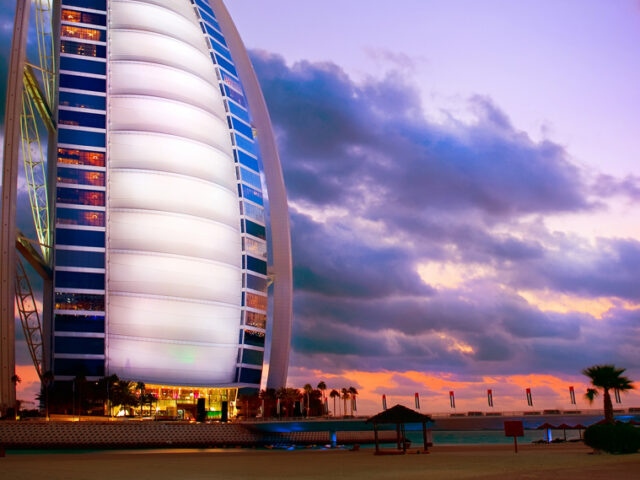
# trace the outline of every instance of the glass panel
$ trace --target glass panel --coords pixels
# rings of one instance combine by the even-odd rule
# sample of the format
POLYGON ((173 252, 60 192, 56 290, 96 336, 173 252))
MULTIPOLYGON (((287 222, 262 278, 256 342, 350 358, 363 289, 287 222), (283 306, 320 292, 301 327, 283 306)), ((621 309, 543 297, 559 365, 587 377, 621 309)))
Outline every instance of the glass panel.
POLYGON ((106 46, 84 43, 67 40, 60 40, 60 52, 70 54, 86 56, 90 57, 105 58, 106 52, 106 46))
POLYGON ((250 254, 254 256, 263 258, 267 259, 267 247, 265 241, 259 241, 255 239, 248 237, 244 238, 245 251, 250 254))
POLYGON ((254 258, 250 256, 247 256, 247 264, 246 269, 263 275, 267 275, 267 264, 265 261, 254 258))
POLYGON ((58 183, 81 184, 85 185, 104 186, 105 184, 105 173, 71 168, 66 168, 58 167, 57 172, 57 179, 58 183))
POLYGON ((85 73, 89 73, 102 75, 106 75, 106 62, 66 56, 60 56, 60 70, 76 71, 85 73))
POLYGON ((80 150, 74 149, 58 148, 58 162, 61 163, 105 167, 104 158, 104 153, 91 151, 80 150))
POLYGON ((56 251, 55 262, 57 266, 67 266, 93 268, 104 268, 105 264, 105 252, 92 252, 73 250, 69 250, 57 249, 56 251))
POLYGON ((56 244, 60 245, 100 247, 105 247, 105 233, 101 231, 78 230, 65 228, 56 228, 56 244))
POLYGON ((247 186, 248 185, 242 185, 242 193, 243 197, 251 201, 260 205, 263 205, 263 201, 262 194, 260 191, 247 186))
POLYGON ((95 191, 67 188, 59 188, 57 190, 57 202, 62 203, 98 206, 105 206, 105 192, 101 191, 95 191))
POLYGON ((228 97, 240 105, 246 108, 247 107, 246 102, 243 95, 239 93, 225 85, 224 86, 224 90, 227 97, 228 97))
POLYGON ((77 11, 69 9, 62 9, 61 16, 61 21, 66 22, 81 23, 98 25, 102 26, 106 26, 106 15, 84 12, 77 11))
POLYGON ((243 109, 233 102, 229 101, 228 100, 228 105, 230 113, 242 119, 248 123, 250 123, 249 115, 247 111, 243 109))
POLYGON ((236 150, 234 150, 234 154, 237 156, 239 163, 248 167, 257 172, 259 172, 259 166, 258 162, 255 158, 250 156, 244 152, 236 150))
POLYGON ((103 227, 105 226, 105 212, 97 211, 63 208, 58 208, 56 222, 57 225, 78 225, 103 227))
POLYGON ((79 76, 80 75, 60 74, 60 87, 79 90, 85 90, 101 92, 106 92, 106 80, 98 78, 79 76))
POLYGON ((66 125, 79 126, 104 129, 106 125, 106 117, 104 114, 90 113, 75 111, 59 109, 59 118, 58 123, 66 125))
POLYGON ((241 169, 242 181, 246 183, 259 190, 262 190, 262 185, 260 175, 252 172, 246 169, 241 169))
POLYGON ((238 119, 232 117, 233 127, 236 130, 246 136, 250 139, 253 139, 253 131, 250 125, 247 124, 243 122, 238 119))
POLYGON ((79 272, 57 271, 55 273, 55 286, 59 288, 89 289, 96 290, 104 290, 105 280, 105 274, 79 272))
POLYGON ((74 376, 78 375, 91 376, 104 376, 105 371, 104 368, 104 360, 73 359, 54 359, 54 375, 63 375, 74 376))
POLYGON ((261 381, 262 371, 249 368, 242 368, 241 370, 239 382, 243 383, 254 384, 260 384, 261 381))
POLYGON ((257 149, 255 143, 251 140, 245 138, 239 135, 234 135, 235 138, 235 142, 237 146, 243 149, 247 152, 257 157, 257 149))
POLYGON ((252 275, 247 275, 246 282, 246 287, 250 289, 266 293, 268 280, 264 278, 259 277, 252 275))
POLYGON ((65 293, 55 292, 55 309, 60 310, 73 310, 96 311, 104 311, 104 295, 86 294, 65 293))
POLYGON ((92 332, 100 333, 104 331, 104 316, 91 315, 55 315, 55 329, 58 331, 92 332))
MULTIPOLYGON (((221 45, 220 43, 213 41, 211 44, 212 48, 219 54, 224 57, 224 58, 230 62, 234 61, 231 59, 231 55, 228 49, 221 45)), ((206 28, 208 32, 213 31, 207 24, 205 24, 205 28, 206 28)))
POLYGON ((72 26, 68 25, 61 25, 61 37, 69 37, 81 39, 85 40, 98 41, 104 42, 106 39, 106 31, 104 30, 81 27, 72 26))
POLYGON ((244 344, 253 346, 264 347, 265 338, 265 334, 261 332, 258 332, 250 330, 245 330, 244 340, 244 344))
MULTIPOLYGON (((205 28, 207 33, 212 37, 218 41, 225 46, 227 46, 227 44, 224 38, 224 36, 213 28, 212 28, 207 24, 205 22, 205 28)), ((205 19, 210 23, 212 23, 209 18, 205 19)))
POLYGON ((64 128, 59 128, 58 133, 58 143, 62 144, 79 145, 91 147, 105 147, 105 134, 98 132, 91 132, 84 130, 79 130, 64 128))
POLYGON ((264 211, 263 207, 258 206, 247 202, 242 202, 244 215, 250 218, 260 222, 265 223, 265 218, 264 211))
POLYGON ((63 0, 63 4, 70 6, 82 7, 97 10, 106 10, 106 0, 63 0))
POLYGON ((76 337, 56 336, 54 348, 55 353, 66 354, 104 354, 104 338, 76 337))
POLYGON ((259 328, 265 329, 266 327, 267 316, 263 314, 253 312, 245 311, 245 324, 251 326, 259 328))
POLYGON ((266 231, 264 227, 248 220, 245 220, 246 227, 245 229, 247 233, 256 237, 260 238, 264 240, 266 239, 266 231))

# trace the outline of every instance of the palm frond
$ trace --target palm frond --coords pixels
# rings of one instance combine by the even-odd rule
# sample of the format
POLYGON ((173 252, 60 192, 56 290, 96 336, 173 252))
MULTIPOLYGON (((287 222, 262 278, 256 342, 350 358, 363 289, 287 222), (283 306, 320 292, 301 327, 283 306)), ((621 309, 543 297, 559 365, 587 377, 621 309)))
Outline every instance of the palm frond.
POLYGON ((590 402, 588 403, 593 403, 594 399, 599 395, 599 393, 596 389, 592 388, 588 388, 585 394, 585 398, 590 402))

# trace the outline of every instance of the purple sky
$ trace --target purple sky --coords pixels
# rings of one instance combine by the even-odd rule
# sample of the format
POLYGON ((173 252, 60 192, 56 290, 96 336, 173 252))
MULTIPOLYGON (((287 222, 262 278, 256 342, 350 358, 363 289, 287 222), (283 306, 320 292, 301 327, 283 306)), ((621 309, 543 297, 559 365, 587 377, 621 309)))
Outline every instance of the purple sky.
MULTIPOLYGON (((628 368, 631 378, 640 381, 640 291, 637 280, 640 269, 640 180, 636 167, 640 151, 640 56, 640 4, 636 1, 454 1, 398 1, 386 10, 366 1, 325 2, 227 0, 228 7, 252 56, 274 122, 291 206, 295 289, 293 350, 290 373, 292 387, 324 379, 332 389, 352 385, 361 391, 360 411, 377 410, 380 394, 409 405, 414 391, 420 392, 432 412, 448 409, 448 390, 455 389, 460 409, 482 409, 486 388, 493 388, 496 408, 523 409, 525 387, 533 386, 536 405, 546 408, 567 408, 569 384, 583 392, 582 368, 607 361, 628 368)), ((5 65, 10 21, 3 5, 0 29, 5 65)), ((637 392, 624 399, 626 406, 640 406, 640 397, 637 392)), ((29 364, 25 348, 19 362, 29 364)))

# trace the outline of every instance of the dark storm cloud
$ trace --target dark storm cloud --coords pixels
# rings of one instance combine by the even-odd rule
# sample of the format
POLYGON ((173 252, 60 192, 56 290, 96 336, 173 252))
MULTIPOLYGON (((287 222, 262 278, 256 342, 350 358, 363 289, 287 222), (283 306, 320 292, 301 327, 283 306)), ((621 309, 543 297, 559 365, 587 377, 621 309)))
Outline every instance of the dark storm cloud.
POLYGON ((444 208, 449 211, 476 210, 486 215, 505 218, 522 213, 572 211, 593 208, 585 196, 586 187, 577 168, 567 161, 563 147, 549 142, 534 143, 525 134, 514 129, 506 115, 487 98, 475 96, 471 101, 477 118, 473 124, 461 124, 454 121, 445 126, 429 122, 421 114, 420 100, 417 92, 398 75, 391 74, 379 81, 372 80, 357 86, 337 65, 299 62, 289 68, 280 57, 254 51, 253 60, 277 131, 290 196, 295 201, 307 201, 317 204, 346 205, 365 215, 392 217, 397 206, 420 215, 424 208, 444 208))

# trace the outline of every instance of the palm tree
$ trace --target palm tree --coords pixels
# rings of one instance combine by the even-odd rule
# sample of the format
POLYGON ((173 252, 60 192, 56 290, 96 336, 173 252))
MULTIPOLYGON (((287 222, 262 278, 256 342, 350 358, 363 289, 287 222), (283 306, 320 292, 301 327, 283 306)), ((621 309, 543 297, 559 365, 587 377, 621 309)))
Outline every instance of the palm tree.
POLYGON ((145 396, 145 390, 146 386, 144 382, 140 381, 138 381, 135 388, 140 392, 139 396, 140 404, 140 416, 142 419, 143 413, 143 407, 145 396))
POLYGON ((358 395, 358 391, 355 387, 351 386, 348 389, 350 395, 352 400, 351 401, 351 414, 353 417, 353 409, 355 400, 355 396, 358 395))
POLYGON ((348 389, 343 387, 341 390, 342 397, 344 404, 343 416, 346 416, 347 414, 347 399, 351 398, 350 397, 350 394, 348 389))
POLYGON ((322 408, 322 412, 324 412, 325 406, 324 408, 325 396, 325 391, 327 388, 326 384, 324 381, 320 381, 317 386, 317 389, 321 391, 322 395, 321 396, 322 408))
POLYGON ((308 419, 309 415, 309 413, 310 401, 309 403, 310 393, 314 390, 311 384, 308 383, 304 385, 303 390, 306 396, 306 416, 308 419))
POLYGON ((581 373, 589 377, 594 388, 588 388, 585 396, 591 404, 595 397, 599 394, 598 389, 603 389, 604 405, 604 410, 605 422, 614 424, 613 408, 609 391, 612 390, 627 391, 635 388, 631 380, 621 374, 627 370, 624 368, 617 368, 613 365, 605 364, 607 365, 597 365, 584 369, 581 373))
POLYGON ((336 398, 340 398, 340 394, 336 389, 332 389, 329 395, 333 400, 334 402, 334 406, 333 415, 335 418, 336 414, 336 398))

